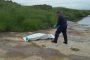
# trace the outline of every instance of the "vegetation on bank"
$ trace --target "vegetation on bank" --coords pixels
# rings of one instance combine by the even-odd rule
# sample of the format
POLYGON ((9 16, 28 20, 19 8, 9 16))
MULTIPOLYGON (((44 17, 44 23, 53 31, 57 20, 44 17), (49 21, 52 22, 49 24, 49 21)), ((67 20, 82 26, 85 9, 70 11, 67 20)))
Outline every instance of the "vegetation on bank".
POLYGON ((8 1, 0 0, 0 29, 1 33, 3 31, 20 31, 18 32, 27 31, 31 31, 39 29, 44 29, 49 28, 54 26, 52 25, 54 25, 56 21, 55 12, 58 11, 62 11, 62 12, 65 16, 67 20, 73 21, 77 21, 88 15, 90 15, 90 11, 82 10, 76 10, 64 8, 56 7, 52 7, 48 5, 41 5, 27 6, 22 6, 14 2, 10 1, 8 1))

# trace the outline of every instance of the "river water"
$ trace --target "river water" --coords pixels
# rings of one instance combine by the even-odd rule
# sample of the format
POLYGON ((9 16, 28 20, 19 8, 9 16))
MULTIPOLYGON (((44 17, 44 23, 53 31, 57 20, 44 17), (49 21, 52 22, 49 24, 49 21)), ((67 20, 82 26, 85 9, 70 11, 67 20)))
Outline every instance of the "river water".
POLYGON ((88 16, 79 21, 78 24, 80 24, 87 27, 90 27, 90 15, 88 15, 88 16))

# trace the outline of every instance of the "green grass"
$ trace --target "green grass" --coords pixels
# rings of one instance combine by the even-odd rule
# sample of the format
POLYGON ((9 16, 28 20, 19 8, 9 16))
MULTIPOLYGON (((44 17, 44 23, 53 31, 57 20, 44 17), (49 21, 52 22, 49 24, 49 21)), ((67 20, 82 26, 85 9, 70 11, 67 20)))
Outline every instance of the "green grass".
POLYGON ((76 10, 64 8, 57 7, 59 8, 54 8, 50 6, 46 5, 42 5, 28 6, 22 6, 14 2, 8 1, 6 1, 0 0, 0 32, 11 31, 23 32, 24 31, 31 31, 41 29, 45 29, 53 27, 54 23, 55 25, 56 19, 55 13, 58 9, 58 11, 62 11, 62 12, 65 16, 67 20, 73 21, 77 21, 90 14, 90 11, 78 10, 76 10))

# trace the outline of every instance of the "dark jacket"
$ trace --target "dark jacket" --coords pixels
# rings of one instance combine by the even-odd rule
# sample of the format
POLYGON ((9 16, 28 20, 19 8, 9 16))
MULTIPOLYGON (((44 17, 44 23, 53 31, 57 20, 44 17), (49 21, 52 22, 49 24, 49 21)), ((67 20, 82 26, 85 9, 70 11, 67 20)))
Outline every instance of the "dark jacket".
POLYGON ((57 25, 55 25, 59 28, 66 28, 67 26, 67 20, 63 17, 65 16, 60 15, 58 18, 57 25))

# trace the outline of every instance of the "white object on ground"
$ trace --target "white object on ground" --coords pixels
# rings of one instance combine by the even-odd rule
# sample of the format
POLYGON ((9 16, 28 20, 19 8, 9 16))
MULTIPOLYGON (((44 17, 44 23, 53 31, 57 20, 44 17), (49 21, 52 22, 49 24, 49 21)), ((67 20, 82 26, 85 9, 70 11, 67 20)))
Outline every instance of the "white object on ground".
POLYGON ((37 33, 23 37, 23 39, 26 43, 27 42, 31 40, 39 40, 42 39, 40 40, 45 39, 54 39, 54 35, 50 34, 38 33, 37 33))

